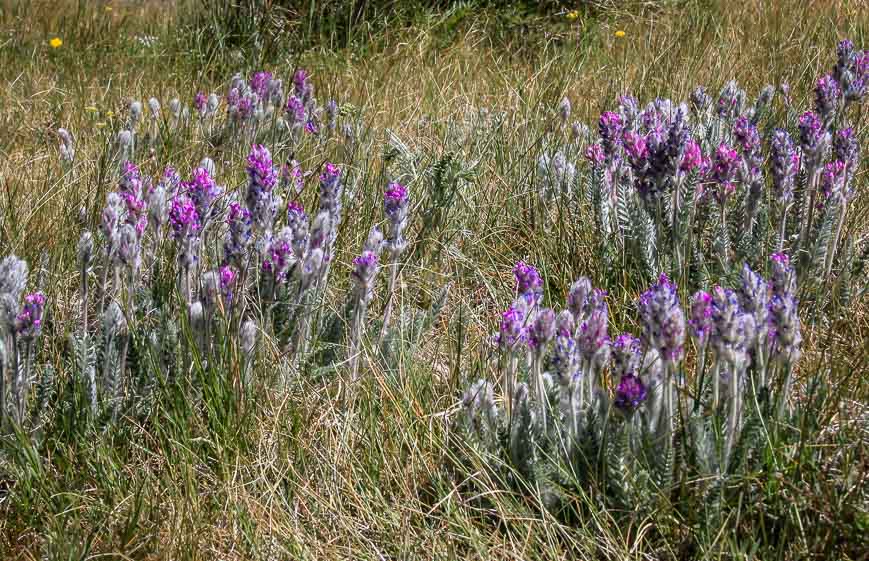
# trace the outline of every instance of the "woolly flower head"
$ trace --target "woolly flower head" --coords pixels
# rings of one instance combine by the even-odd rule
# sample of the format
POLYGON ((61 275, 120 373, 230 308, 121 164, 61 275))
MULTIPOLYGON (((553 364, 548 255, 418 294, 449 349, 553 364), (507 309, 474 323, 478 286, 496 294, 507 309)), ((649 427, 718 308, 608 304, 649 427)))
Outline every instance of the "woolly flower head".
POLYGON ((517 284, 517 294, 529 300, 529 303, 537 302, 542 295, 543 287, 543 282, 536 268, 527 264, 523 261, 519 261, 512 270, 517 284))
POLYGON ((23 307, 16 319, 16 331, 19 336, 25 339, 32 339, 40 334, 42 326, 42 319, 46 298, 41 292, 26 295, 23 307))
POLYGON ((622 376, 615 392, 614 405, 623 411, 627 412, 631 412, 637 409, 645 400, 647 396, 647 390, 642 380, 638 377, 632 374, 628 374, 622 376))
POLYGON ((638 307, 643 326, 643 339, 646 345, 659 351, 664 360, 674 363, 682 359, 684 352, 683 345, 685 333, 685 318, 680 306, 676 285, 670 281, 666 274, 662 273, 656 283, 640 296, 638 307))

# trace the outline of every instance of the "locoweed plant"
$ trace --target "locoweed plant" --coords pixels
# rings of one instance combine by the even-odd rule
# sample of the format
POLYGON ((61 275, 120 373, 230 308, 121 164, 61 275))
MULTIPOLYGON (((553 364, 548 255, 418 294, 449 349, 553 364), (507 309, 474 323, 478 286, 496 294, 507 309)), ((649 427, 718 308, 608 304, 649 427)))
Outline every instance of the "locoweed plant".
POLYGON ((777 436, 794 419, 791 402, 793 375, 800 356, 800 321, 797 313, 796 274, 786 255, 779 253, 771 255, 772 275, 769 282, 745 265, 736 290, 719 286, 694 294, 687 309, 681 303, 676 285, 664 274, 636 300, 640 334, 625 332, 612 339, 607 332, 607 295, 582 277, 571 286, 564 309, 558 313, 542 305, 538 271, 521 261, 514 270, 517 283, 516 299, 502 316, 494 342, 500 397, 493 381, 476 380, 463 395, 461 425, 471 444, 488 457, 487 467, 505 484, 539 490, 543 503, 557 510, 564 507, 568 496, 589 496, 619 509, 637 509, 646 514, 666 503, 668 497, 686 493, 707 506, 710 516, 721 516, 725 491, 756 463, 767 461, 777 436))

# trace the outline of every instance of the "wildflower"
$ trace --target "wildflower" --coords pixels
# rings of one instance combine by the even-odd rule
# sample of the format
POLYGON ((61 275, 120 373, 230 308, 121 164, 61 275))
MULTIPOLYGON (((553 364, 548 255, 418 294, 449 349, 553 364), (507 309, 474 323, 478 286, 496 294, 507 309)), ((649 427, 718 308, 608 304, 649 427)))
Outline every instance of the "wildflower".
POLYGON ((770 278, 771 282, 771 294, 782 296, 794 293, 796 288, 795 274, 794 270, 790 265, 789 257, 785 254, 780 252, 770 255, 771 274, 770 278))
POLYGON ((357 296, 360 302, 368 303, 373 296, 374 283, 374 278, 378 269, 379 259, 378 255, 373 251, 365 251, 353 260, 354 269, 351 275, 352 280, 356 283, 357 296))
POLYGON ((689 97, 692 111, 697 115, 703 114, 711 104, 711 97, 706 92, 704 86, 697 86, 691 93, 689 97))
POLYGON ((589 145, 586 149, 584 155, 585 159, 591 163, 593 167, 599 166, 605 162, 605 155, 602 147, 600 143, 595 143, 589 145))
POLYGON ((569 21, 574 21, 578 18, 579 14, 577 10, 571 10, 565 14, 566 19, 569 21))
POLYGON ((703 162, 703 155, 700 147, 698 143, 692 139, 691 139, 686 142, 681 161, 679 165, 679 169, 684 172, 688 173, 700 167, 703 162))
POLYGON ((75 152, 74 144, 72 136, 65 128, 58 128, 57 133, 61 140, 60 151, 61 159, 67 162, 71 162, 74 160, 75 152))
POLYGON ((265 233, 271 231, 278 209, 278 202, 273 190, 277 182, 277 174, 272 161, 271 155, 268 149, 261 145, 254 145, 247 159, 248 187, 246 197, 246 204, 254 224, 259 231, 265 233))
POLYGON ((698 291, 691 297, 691 306, 689 323, 691 336, 696 340, 698 347, 703 347, 708 341, 712 328, 711 318, 712 314, 712 296, 708 293, 704 291, 698 291))
POLYGON ((742 313, 736 293, 732 290, 716 286, 712 292, 712 323, 714 327, 710 341, 717 356, 731 365, 742 365, 746 357, 745 353, 751 346, 754 339, 754 321, 752 315, 742 313))
POLYGON ((135 126, 136 122, 137 124, 141 118, 143 109, 142 103, 139 101, 132 101, 129 106, 130 120, 131 126, 135 126))
POLYGON ((36 292, 25 296, 23 308, 16 318, 16 334, 26 340, 32 340, 40 334, 42 326, 42 320, 43 312, 46 300, 44 295, 40 292, 36 292))
POLYGON ((56 49, 62 46, 64 41, 60 38, 58 37, 54 37, 50 39, 49 44, 51 48, 56 49))
POLYGON ((663 359, 671 363, 680 361, 684 353, 683 344, 685 332, 685 318, 680 306, 675 284, 670 281, 666 274, 661 273, 659 280, 640 296, 638 307, 643 326, 642 339, 646 345, 659 351, 663 359))
POLYGON ((384 196, 384 211, 389 221, 388 249, 392 259, 396 259, 405 250, 407 243, 403 235, 407 220, 409 201, 406 187, 396 182, 392 182, 388 186, 384 196))
POLYGON ((573 335, 575 328, 575 323, 572 314, 567 310, 562 310, 558 315, 555 322, 555 333, 551 364, 552 368, 562 385, 569 383, 577 369, 577 360, 576 345, 573 335))
POLYGON ((287 101, 285 111, 291 127, 294 129, 303 126, 306 117, 305 108, 303 101, 294 95, 291 95, 287 101))
POLYGON ((173 236, 177 239, 194 235, 199 231, 200 227, 199 216, 195 205, 189 196, 183 194, 179 194, 174 197, 172 201, 169 213, 169 222, 172 230, 173 236))
POLYGON ((528 308, 528 304, 524 299, 520 298, 513 302, 503 314, 499 326, 499 333, 496 340, 502 352, 510 352, 519 344, 525 341, 526 337, 526 327, 528 308))
POLYGON ((301 259, 307 249, 308 235, 308 217, 301 205, 294 201, 290 201, 287 207, 287 221, 288 227, 293 231, 293 252, 297 259, 301 259))
POLYGON ((826 131, 820 118, 814 113, 807 111, 800 116, 799 121, 800 141, 807 168, 813 170, 817 168, 823 160, 826 149, 830 141, 830 135, 826 131))
POLYGON ((590 130, 585 124, 578 121, 574 121, 571 126, 571 139, 573 142, 577 142, 581 139, 590 137, 590 130))
POLYGON ((216 93, 212 93, 208 95, 207 106, 207 110, 208 114, 213 115, 215 114, 219 106, 220 101, 216 93))
POLYGON ((193 177, 190 182, 182 183, 186 192, 195 205, 197 214, 199 218, 204 224, 215 212, 214 203, 222 192, 222 188, 218 186, 205 167, 198 167, 193 172, 193 177))
POLYGON ((615 30, 614 36, 617 38, 623 38, 626 36, 626 32, 622 30, 617 30, 616 32, 615 30))
MULTIPOLYGON (((824 198, 828 199, 834 195, 838 197, 846 195, 845 190, 845 184, 846 176, 845 172, 846 166, 844 162, 837 160, 826 164, 821 175, 821 185, 824 198)), ((820 201, 817 205, 821 206, 820 201)))
POLYGON ((159 119, 161 107, 159 102, 156 98, 152 97, 148 101, 149 111, 150 109, 152 119, 159 119))
POLYGON ((517 283, 517 294, 527 300, 531 304, 538 302, 542 296, 543 288, 543 282, 536 268, 527 264, 523 261, 519 261, 512 270, 517 283))
POLYGON ((606 292, 597 290, 592 293, 593 297, 587 304, 591 308, 584 312, 585 321, 580 322, 576 336, 577 348, 581 357, 590 365, 596 368, 602 367, 609 360, 610 342, 608 334, 608 306, 604 299, 606 292))
MULTIPOLYGON (((748 265, 744 264, 741 274, 741 284, 737 292, 742 311, 752 316, 757 334, 757 340, 762 341, 765 337, 768 314, 768 307, 769 293, 767 283, 760 275, 751 270, 748 265)), ((754 347, 754 340, 750 346, 754 347)))
POLYGON ((599 133, 601 137, 601 144, 608 159, 613 159, 615 156, 622 137, 622 132, 624 128, 624 123, 621 115, 613 112, 606 112, 601 115, 599 123, 599 133))
POLYGON ((224 262, 235 264, 239 269, 243 266, 248 247, 250 243, 252 235, 251 230, 251 214, 249 210, 236 202, 229 203, 226 222, 228 227, 224 242, 224 262))
POLYGON ((722 119, 730 121, 734 120, 742 111, 745 100, 745 92, 741 90, 735 81, 731 80, 724 87, 720 93, 717 105, 717 114, 722 119))
POLYGON ((769 304, 769 313, 768 336, 770 351, 770 358, 772 362, 782 364, 793 364, 799 359, 801 342, 800 322, 797 310, 797 302, 792 294, 773 294, 769 304))
POLYGON ((205 116, 208 109, 208 100, 204 92, 198 91, 194 98, 194 107, 201 117, 205 116))
POLYGON ((634 336, 630 333, 625 332, 618 336, 612 343, 611 347, 613 363, 613 374, 620 377, 638 373, 640 365, 642 348, 640 339, 634 336))
POLYGON ((836 113, 842 93, 839 85, 832 75, 826 75, 819 79, 816 85, 815 92, 815 110, 825 122, 829 123, 836 113))
POLYGON ((770 163, 772 170, 773 190, 777 200, 782 204, 786 204, 792 200, 795 183, 800 166, 800 154, 789 134, 784 129, 775 129, 771 144, 771 154, 770 163))
POLYGON ((99 109, 95 106, 85 106, 84 109, 87 112, 91 113, 95 113, 99 111, 99 109))
POLYGON ((252 91, 261 99, 266 97, 269 83, 272 79, 273 75, 269 72, 265 71, 260 71, 254 73, 250 78, 249 84, 252 91))
POLYGON ((329 218, 328 246, 326 253, 326 260, 330 259, 331 246, 334 242, 337 236, 337 232, 341 219, 342 203, 341 198, 343 190, 341 180, 341 171, 339 167, 334 164, 327 162, 324 167, 324 171, 319 175, 320 185, 320 211, 328 212, 329 218))
POLYGON ((720 205, 724 205, 728 197, 735 189, 734 181, 738 170, 739 156, 735 149, 722 142, 718 147, 713 156, 712 165, 712 179, 718 186, 716 193, 716 199, 720 205))
POLYGON ((860 160, 860 151, 858 142, 855 134, 853 128, 849 127, 837 131, 833 139, 833 150, 834 158, 843 162, 846 167, 846 174, 847 182, 850 183, 856 171, 857 166, 860 160))
POLYGON ((551 308, 546 308, 541 310, 535 315, 534 320, 528 330, 528 343, 530 348, 536 353, 540 355, 545 354, 546 348, 556 335, 555 324, 556 317, 554 312, 551 308))
POLYGON ((621 377, 620 381, 616 389, 614 403, 615 406, 624 411, 634 411, 645 401, 647 394, 647 390, 645 385, 639 377, 631 374, 628 374, 621 377))
POLYGON ((589 295, 593 292, 591 282, 587 277, 579 277, 571 286, 567 298, 567 308, 573 316, 575 322, 579 324, 585 320, 585 311, 589 295))
POLYGON ((561 101, 558 106, 558 113, 563 125, 565 123, 566 123, 570 116, 571 112, 571 105, 570 101, 567 97, 563 97, 561 101))
POLYGON ((273 282, 284 281, 290 268, 295 262, 292 249, 292 232, 289 228, 285 227, 269 243, 262 265, 263 272, 270 274, 273 282))

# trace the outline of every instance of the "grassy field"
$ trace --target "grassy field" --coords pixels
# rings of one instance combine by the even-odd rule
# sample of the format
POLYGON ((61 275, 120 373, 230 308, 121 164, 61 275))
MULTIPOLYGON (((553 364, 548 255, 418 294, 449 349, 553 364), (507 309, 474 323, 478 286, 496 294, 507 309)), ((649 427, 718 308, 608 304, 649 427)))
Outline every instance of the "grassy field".
MULTIPOLYGON (((0 558, 14 559, 865 559, 869 522, 869 413, 869 304, 865 263, 869 244, 865 101, 849 109, 850 124, 864 149, 842 230, 852 261, 836 261, 833 275, 801 282, 802 349, 791 400, 796 412, 757 455, 759 464, 739 475, 715 516, 706 514, 704 499, 684 490, 698 482, 686 476, 650 505, 615 508, 590 489, 568 492, 569 509, 547 509, 539 489, 500 477, 461 429, 462 394, 476 378, 497 379, 489 339, 514 295, 513 265, 521 259, 538 267, 544 279, 543 302, 556 307, 580 274, 608 291, 610 334, 641 329, 634 301, 658 275, 627 258, 604 258, 591 200, 548 202, 539 197, 539 156, 565 150, 582 178, 591 177, 570 126, 576 120, 596 131, 600 113, 618 108, 618 96, 631 92, 643 105, 659 96, 684 101, 698 84, 713 97, 731 79, 754 99, 765 85, 790 84, 790 104, 778 94, 761 129, 796 125, 797 115, 813 106, 815 81, 836 63, 836 42, 849 37, 858 49, 869 48, 869 13, 864 2, 691 0, 532 12, 469 5, 357 22, 325 39, 289 13, 256 42, 222 35, 218 14, 191 3, 0 1, 0 258, 14 254, 30 263, 30 288, 44 292, 49 301, 34 362, 53 367, 42 418, 18 432, 0 426, 0 558), (363 337, 358 379, 353 379, 343 337, 332 342, 324 329, 299 367, 269 328, 280 320, 252 303, 261 332, 250 375, 231 319, 204 353, 174 285, 176 247, 166 238, 145 261, 145 280, 126 300, 144 302, 127 321, 137 335, 165 329, 161 302, 178 315, 177 353, 169 368, 134 344, 128 359, 130 375, 152 376, 147 395, 111 420, 88 416, 74 336, 84 323, 76 245, 83 228, 98 233, 106 197, 120 182, 118 133, 128 126, 131 101, 145 103, 133 158, 144 176, 158 178, 168 164, 187 177, 205 156, 213 160, 219 185, 244 197, 251 141, 267 144, 276 164, 299 160, 306 186, 292 199, 316 209, 318 176, 328 160, 342 166, 344 216, 316 324, 339 318, 355 285, 350 272, 373 223, 388 226, 381 209, 387 181, 402 181, 411 192, 408 244, 392 304, 400 340, 386 357, 375 336, 363 337), (224 111, 232 77, 267 70, 282 78, 287 92, 295 69, 308 69, 318 100, 336 99, 340 107, 339 128, 324 140, 294 142, 265 125, 254 135, 200 123, 192 106, 196 92, 218 93, 224 111), (63 161, 58 127, 74 136, 75 158, 63 161), (172 124, 172 98, 191 108, 191 117, 172 124), (561 123, 558 106, 565 96, 573 108, 568 122, 561 123), (147 99, 160 100, 161 116, 151 120, 147 99), (854 274, 845 298, 845 270, 854 274)), ((738 282, 735 273, 713 269, 679 283, 683 303, 695 288, 738 282)), ((378 280, 367 312, 376 334, 389 298, 386 280, 378 280)), ((766 242, 751 250, 753 267, 776 249, 766 242)), ((100 292, 93 288, 90 323, 99 323, 100 292)), ((220 241, 203 248, 203 262, 220 254, 220 241)), ((698 356, 690 349, 685 363, 693 368, 698 356)))

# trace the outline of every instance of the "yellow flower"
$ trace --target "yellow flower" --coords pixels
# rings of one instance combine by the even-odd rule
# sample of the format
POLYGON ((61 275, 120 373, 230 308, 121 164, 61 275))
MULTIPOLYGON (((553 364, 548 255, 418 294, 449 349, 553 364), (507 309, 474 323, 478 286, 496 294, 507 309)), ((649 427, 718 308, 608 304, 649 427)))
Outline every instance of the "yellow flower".
POLYGON ((84 109, 88 112, 89 112, 93 113, 98 112, 98 108, 94 106, 86 106, 84 109))
POLYGON ((54 37, 49 41, 49 45, 53 48, 55 49, 61 47, 63 43, 62 39, 58 37, 54 37))
POLYGON ((114 116, 114 112, 110 110, 106 112, 106 116, 109 118, 113 117, 114 116))
POLYGON ((577 10, 572 10, 566 14, 566 18, 570 21, 573 21, 577 19, 579 14, 577 10))
POLYGON ((625 31, 621 30, 617 30, 614 35, 618 38, 622 38, 626 35, 625 31))
POLYGON ((104 122, 98 122, 94 125, 98 128, 102 128, 106 126, 106 123, 104 122))
POLYGON ((104 8, 105 11, 108 12, 112 11, 113 8, 111 6, 107 5, 104 8))

